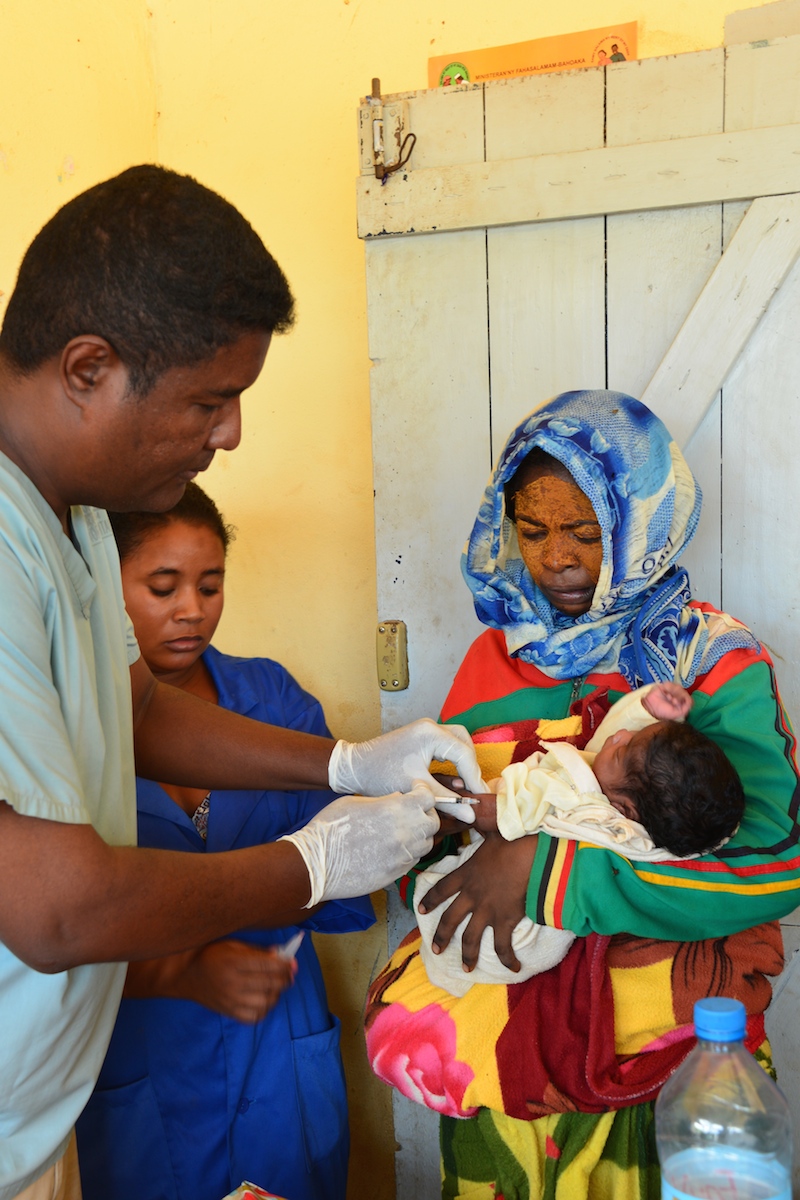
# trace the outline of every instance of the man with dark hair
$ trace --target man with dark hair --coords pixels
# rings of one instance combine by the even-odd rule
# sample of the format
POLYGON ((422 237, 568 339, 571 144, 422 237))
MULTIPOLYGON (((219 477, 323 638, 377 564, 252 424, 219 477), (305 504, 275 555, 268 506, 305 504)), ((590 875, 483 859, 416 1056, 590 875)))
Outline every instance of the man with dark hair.
POLYGON ((142 660, 124 611, 117 556, 105 509, 162 511, 175 505, 189 480, 209 465, 217 449, 234 449, 240 438, 240 396, 262 369, 272 333, 290 327, 293 303, 286 279, 251 227, 230 204, 195 181, 154 166, 131 169, 73 199, 43 228, 24 258, 0 338, 0 917, 0 1198, 76 1198, 64 1157, 73 1123, 92 1090, 114 1021, 127 961, 197 947, 249 924, 284 924, 309 906, 381 887, 429 848, 437 826, 429 760, 451 757, 470 787, 480 784, 473 751, 465 731, 424 721, 363 744, 337 742, 259 724, 156 681, 142 660), (326 807, 307 827, 274 844, 205 856, 136 849, 134 760, 140 776, 202 788, 324 788, 379 799, 344 798, 326 807))
POLYGON ((222 197, 189 178, 153 165, 135 167, 82 193, 56 213, 33 240, 22 263, 0 334, 0 352, 9 364, 28 374, 59 354, 71 339, 89 331, 106 339, 127 368, 131 393, 142 397, 167 369, 204 361, 246 332, 281 333, 292 327, 295 304, 285 276, 246 219, 222 197))

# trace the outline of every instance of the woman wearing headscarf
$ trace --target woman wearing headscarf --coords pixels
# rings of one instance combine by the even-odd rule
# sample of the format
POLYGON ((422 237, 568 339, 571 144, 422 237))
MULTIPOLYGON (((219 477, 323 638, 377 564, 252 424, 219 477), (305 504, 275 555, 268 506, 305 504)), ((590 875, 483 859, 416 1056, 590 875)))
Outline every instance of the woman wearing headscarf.
POLYGON ((511 966, 510 933, 522 915, 580 935, 562 964, 522 984, 472 988, 463 1000, 430 995, 413 933, 398 950, 373 988, 366 1026, 385 1022, 383 1076, 442 1114, 443 1196, 448 1200, 524 1200, 538 1195, 559 1200, 655 1200, 660 1190, 652 1111, 659 1088, 692 1047, 692 1009, 695 998, 718 993, 742 999, 748 1011, 748 1047, 769 1066, 762 1018, 783 959, 778 919, 800 903, 797 809, 799 793, 792 732, 781 706, 769 655, 745 626, 690 597, 689 578, 677 561, 697 529, 701 492, 667 429, 643 404, 618 392, 586 391, 561 394, 536 411, 512 433, 487 488, 461 566, 485 631, 470 648, 444 705, 443 718, 467 726, 498 772, 498 748, 511 760, 529 753, 536 739, 578 735, 587 698, 605 692, 609 701, 644 684, 672 679, 694 694, 689 721, 721 746, 739 773, 747 799, 746 814, 733 838, 719 851, 690 861, 642 864, 588 844, 563 841, 541 834, 510 842, 490 836, 465 866, 442 879, 424 898, 428 912, 455 894, 436 935, 443 946, 470 911, 477 920, 463 932, 464 962, 474 964, 483 927, 493 925, 498 954, 511 966), (425 1047, 436 1044, 440 1078, 425 1078, 425 1047), (391 1057, 393 1019, 406 1056, 391 1057), (400 994, 407 1011, 401 1023, 391 1003, 400 994))

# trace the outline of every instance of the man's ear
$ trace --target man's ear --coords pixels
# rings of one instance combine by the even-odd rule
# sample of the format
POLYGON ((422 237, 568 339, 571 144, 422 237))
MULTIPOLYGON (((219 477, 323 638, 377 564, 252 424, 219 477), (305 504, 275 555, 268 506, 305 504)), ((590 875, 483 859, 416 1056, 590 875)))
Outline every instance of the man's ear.
POLYGON ((71 339, 62 352, 60 362, 60 376, 63 389, 69 399, 80 408, 86 408, 101 392, 107 395, 108 386, 115 388, 127 386, 127 372, 115 350, 107 340, 99 336, 87 334, 71 339))

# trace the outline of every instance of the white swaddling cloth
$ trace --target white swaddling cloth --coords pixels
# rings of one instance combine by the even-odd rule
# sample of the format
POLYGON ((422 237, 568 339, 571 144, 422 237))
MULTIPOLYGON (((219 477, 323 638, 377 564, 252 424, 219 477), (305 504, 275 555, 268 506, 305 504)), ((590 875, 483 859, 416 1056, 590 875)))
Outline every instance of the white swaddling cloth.
MULTIPOLYGON (((623 696, 608 712, 582 752, 567 742, 541 742, 542 749, 521 762, 508 765, 499 778, 488 785, 497 795, 497 828, 508 841, 539 831, 609 849, 637 861, 675 861, 675 855, 655 846, 643 825, 621 814, 603 794, 590 765, 606 739, 623 728, 638 731, 656 721, 641 703, 653 684, 623 696)), ((519 983, 561 962, 576 936, 569 931, 540 925, 525 916, 512 933, 512 946, 522 968, 518 974, 503 966, 494 949, 494 930, 489 926, 482 935, 478 961, 472 973, 463 970, 461 940, 470 916, 462 920, 449 944, 441 954, 433 954, 432 941, 443 912, 452 900, 423 915, 417 904, 438 879, 465 863, 475 852, 484 839, 473 830, 470 844, 419 874, 414 890, 414 909, 422 938, 421 954, 430 982, 457 996, 463 996, 474 983, 519 983)))
POLYGON ((442 915, 452 899, 427 914, 419 913, 418 904, 424 894, 437 880, 468 860, 483 842, 483 838, 475 832, 470 835, 474 840, 455 855, 450 855, 430 867, 417 878, 414 894, 414 909, 422 937, 421 954, 430 982, 456 996, 464 996, 473 985, 481 983, 506 984, 521 982, 555 965, 564 958, 575 936, 571 932, 537 924, 526 917, 517 924, 512 935, 512 947, 523 968, 518 974, 503 966, 494 949, 494 931, 490 926, 484 930, 477 964, 471 973, 464 972, 462 962, 462 936, 469 917, 461 922, 446 949, 440 954, 433 954, 432 941, 442 915))

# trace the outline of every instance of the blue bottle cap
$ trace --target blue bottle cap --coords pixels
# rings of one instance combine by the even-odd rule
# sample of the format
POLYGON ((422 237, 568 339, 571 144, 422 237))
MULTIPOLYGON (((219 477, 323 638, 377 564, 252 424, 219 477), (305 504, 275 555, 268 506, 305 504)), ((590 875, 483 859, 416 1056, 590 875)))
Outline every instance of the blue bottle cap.
POLYGON ((700 1039, 725 1042, 744 1039, 746 1026, 746 1011, 744 1005, 738 1000, 721 997, 704 998, 695 1002, 693 1013, 696 1036, 700 1039))

